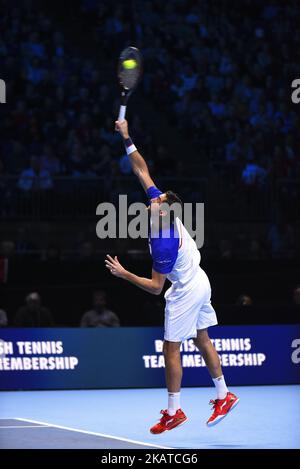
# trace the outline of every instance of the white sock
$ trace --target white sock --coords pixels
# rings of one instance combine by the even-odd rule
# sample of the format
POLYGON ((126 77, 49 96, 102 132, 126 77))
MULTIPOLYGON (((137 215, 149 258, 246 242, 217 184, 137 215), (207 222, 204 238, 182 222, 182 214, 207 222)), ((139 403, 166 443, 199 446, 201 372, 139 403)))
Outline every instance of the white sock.
POLYGON ((225 382, 224 376, 222 374, 222 376, 215 378, 213 378, 214 385, 215 385, 217 393, 217 399, 221 399, 221 400, 225 398, 228 392, 228 389, 225 382))
POLYGON ((168 414, 171 416, 175 415, 176 411, 180 408, 180 392, 174 393, 169 392, 168 395, 168 414))

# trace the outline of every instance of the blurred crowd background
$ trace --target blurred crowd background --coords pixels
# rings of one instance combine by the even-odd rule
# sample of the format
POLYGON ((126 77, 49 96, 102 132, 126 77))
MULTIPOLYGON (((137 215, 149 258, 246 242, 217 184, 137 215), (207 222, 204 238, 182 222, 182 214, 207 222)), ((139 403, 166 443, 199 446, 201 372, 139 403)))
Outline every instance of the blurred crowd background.
MULTIPOLYGON (((294 293, 299 288, 300 178, 299 109, 291 100, 291 82, 299 76, 300 44, 300 6, 298 1, 254 0, 232 1, 190 0, 112 2, 108 0, 66 0, 62 2, 0 0, 0 78, 6 81, 7 103, 0 105, 0 308, 8 310, 8 324, 18 324, 20 304, 33 292, 41 305, 41 292, 54 311, 53 324, 80 325, 81 317, 91 304, 92 292, 102 288, 114 297, 115 288, 124 295, 124 287, 108 278, 104 271, 102 259, 107 252, 118 253, 135 267, 151 270, 146 240, 101 240, 96 237, 96 206, 103 201, 118 202, 118 194, 128 194, 129 202, 146 200, 134 178, 119 135, 113 129, 120 101, 116 72, 118 54, 127 44, 141 48, 144 60, 143 78, 128 107, 128 117, 132 139, 149 164, 154 179, 161 190, 173 189, 187 202, 205 202, 205 243, 201 252, 204 265, 215 281, 216 299, 218 304, 244 306, 242 297, 250 297, 250 307, 266 304, 295 306, 294 293), (58 281, 58 270, 66 272, 66 276, 58 281)), ((122 325, 159 324, 162 319, 162 306, 159 300, 142 297, 130 289, 129 303, 136 294, 144 315, 124 311, 116 298, 114 305, 122 325)))

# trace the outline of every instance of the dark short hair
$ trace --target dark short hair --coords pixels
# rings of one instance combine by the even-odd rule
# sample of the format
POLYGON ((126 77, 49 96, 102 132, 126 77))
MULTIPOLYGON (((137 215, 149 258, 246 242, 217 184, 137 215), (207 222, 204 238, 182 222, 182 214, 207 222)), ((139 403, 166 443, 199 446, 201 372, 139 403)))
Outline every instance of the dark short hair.
MULTIPOLYGON (((178 195, 172 191, 170 190, 169 190, 165 192, 166 198, 165 203, 172 207, 172 205, 176 203, 180 205, 182 211, 183 204, 182 201, 178 195)), ((171 208, 170 213, 170 220, 171 224, 173 224, 175 220, 175 214, 171 208)))
POLYGON ((168 205, 172 205, 174 203, 178 203, 182 206, 183 205, 182 201, 178 195, 172 191, 170 190, 169 190, 165 192, 166 196, 166 202, 168 205))

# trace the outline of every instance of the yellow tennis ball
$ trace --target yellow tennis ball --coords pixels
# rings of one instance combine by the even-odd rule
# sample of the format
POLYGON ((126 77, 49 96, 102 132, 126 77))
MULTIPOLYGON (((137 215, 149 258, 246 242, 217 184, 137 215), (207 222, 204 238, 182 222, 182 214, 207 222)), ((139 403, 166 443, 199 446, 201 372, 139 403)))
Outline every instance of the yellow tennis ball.
POLYGON ((125 69, 134 69, 137 65, 137 64, 136 60, 132 59, 128 59, 123 61, 123 65, 125 69))

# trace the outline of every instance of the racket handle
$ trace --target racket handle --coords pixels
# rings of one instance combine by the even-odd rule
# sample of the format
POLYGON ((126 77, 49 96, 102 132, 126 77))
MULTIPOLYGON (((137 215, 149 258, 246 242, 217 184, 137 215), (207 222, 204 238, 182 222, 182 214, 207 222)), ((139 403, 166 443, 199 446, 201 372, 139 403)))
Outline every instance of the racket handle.
POLYGON ((118 119, 120 121, 125 119, 126 111, 126 107, 125 105, 121 105, 120 107, 118 119))

